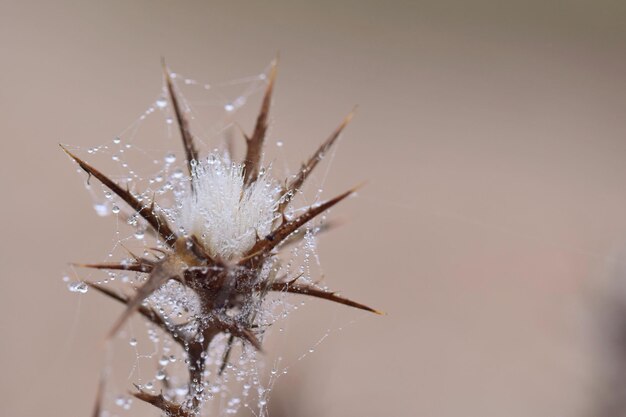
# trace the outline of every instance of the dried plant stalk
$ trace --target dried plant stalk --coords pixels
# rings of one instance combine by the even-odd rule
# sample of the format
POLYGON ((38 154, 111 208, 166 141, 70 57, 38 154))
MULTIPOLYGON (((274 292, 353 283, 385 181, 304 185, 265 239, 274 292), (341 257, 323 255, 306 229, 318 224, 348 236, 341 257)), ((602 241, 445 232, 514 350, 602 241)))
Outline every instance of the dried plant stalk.
MULTIPOLYGON (((142 204, 133 194, 69 151, 62 148, 90 177, 95 177, 144 219, 166 246, 156 260, 133 256, 133 262, 78 264, 88 268, 132 271, 147 274, 147 280, 130 296, 123 295, 96 283, 88 283, 91 288, 125 305, 126 309, 112 327, 109 337, 113 337, 133 313, 137 313, 164 332, 187 353, 189 396, 180 404, 160 395, 153 395, 137 387, 134 397, 154 406, 169 416, 188 417, 198 415, 202 406, 202 399, 194 394, 197 388, 206 382, 206 352, 215 336, 222 333, 230 334, 220 373, 225 369, 233 342, 238 339, 261 351, 260 330, 255 320, 260 305, 269 293, 276 292, 305 295, 380 314, 377 310, 307 283, 298 283, 298 277, 273 278, 266 270, 275 260, 279 249, 303 239, 305 225, 353 193, 353 188, 325 202, 309 207, 301 215, 288 219, 284 213, 313 170, 333 145, 352 117, 352 112, 321 146, 302 166, 298 173, 276 193, 265 191, 271 183, 262 171, 262 151, 267 131, 269 114, 277 67, 276 60, 272 65, 267 86, 253 133, 246 137, 247 150, 240 171, 219 161, 213 161, 217 168, 201 163, 192 132, 170 73, 164 63, 165 83, 178 125, 186 158, 185 163, 191 178, 190 185, 191 197, 186 201, 188 212, 181 219, 191 225, 184 233, 177 233, 153 202, 149 205, 142 204), (204 218, 198 227, 197 216, 210 213, 212 192, 206 182, 211 180, 212 169, 222 169, 234 179, 232 183, 216 184, 226 197, 233 187, 241 194, 234 201, 236 212, 249 213, 250 218, 236 218, 239 225, 251 221, 257 232, 251 242, 235 234, 235 242, 246 241, 232 247, 221 247, 211 240, 217 232, 210 227, 211 219, 204 218), (201 314, 193 318, 196 331, 188 332, 143 302, 171 280, 181 283, 196 294, 200 304, 201 314), (264 203, 268 198, 272 203, 269 209, 271 216, 269 226, 256 218, 256 204, 264 203), (258 234, 265 227, 268 232, 258 234)), ((102 397, 102 385, 98 395, 95 416, 100 412, 102 397)), ((328 224, 319 230, 327 230, 328 224)))

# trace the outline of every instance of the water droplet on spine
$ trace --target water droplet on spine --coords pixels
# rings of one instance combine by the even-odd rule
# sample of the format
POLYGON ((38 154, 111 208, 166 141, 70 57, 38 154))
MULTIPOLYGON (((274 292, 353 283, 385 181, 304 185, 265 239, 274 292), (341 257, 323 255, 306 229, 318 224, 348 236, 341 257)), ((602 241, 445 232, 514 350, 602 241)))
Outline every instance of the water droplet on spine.
POLYGON ((87 284, 81 281, 76 281, 78 282, 73 282, 67 285, 70 292, 81 293, 83 294, 87 292, 89 288, 87 284))

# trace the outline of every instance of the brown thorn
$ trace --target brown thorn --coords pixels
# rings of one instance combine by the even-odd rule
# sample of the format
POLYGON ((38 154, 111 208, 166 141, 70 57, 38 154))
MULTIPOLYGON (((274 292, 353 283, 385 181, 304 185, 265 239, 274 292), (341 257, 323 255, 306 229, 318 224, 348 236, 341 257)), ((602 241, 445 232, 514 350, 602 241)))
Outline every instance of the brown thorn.
POLYGON ((108 337, 111 338, 119 331, 126 321, 141 305, 145 300, 169 280, 177 277, 182 276, 176 260, 171 257, 167 257, 155 265, 150 274, 146 282, 140 287, 137 290, 133 297, 126 302, 127 307, 120 317, 115 323, 109 333, 108 337))
POLYGON ((303 164, 300 170, 293 180, 288 185, 285 189, 286 198, 280 204, 278 209, 282 214, 291 200, 300 189, 310 174, 337 140, 342 132, 352 119, 357 109, 356 106, 344 119, 342 122, 324 142, 320 146, 314 154, 309 158, 307 162, 303 164))
MULTIPOLYGON (((140 306, 137 311, 145 318, 160 328, 171 336, 179 344, 184 347, 185 339, 171 329, 161 316, 153 309, 145 306, 140 306)), ((110 289, 98 284, 87 282, 87 285, 97 291, 121 303, 127 305, 130 298, 121 295, 110 289)))
POLYGON ((287 282, 287 285, 291 285, 293 284, 305 274, 301 273, 291 280, 287 282))
POLYGON ((154 211, 155 207, 155 202, 156 202, 155 198, 155 194, 154 192, 151 200, 150 209, 152 211, 154 211))
POLYGON ((234 341, 235 335, 231 334, 227 342, 227 346, 225 352, 223 356, 222 363, 219 369, 218 374, 220 376, 222 375, 227 366, 234 341))
POLYGON ((195 234, 191 236, 191 245, 190 250, 196 258, 196 261, 200 261, 201 263, 205 263, 218 264, 210 255, 198 237, 195 234))
POLYGON ((95 290, 99 291, 99 292, 112 298, 115 300, 125 304, 127 303, 128 298, 119 294, 114 291, 99 284, 88 282, 86 282, 87 285, 95 290))
POLYGON ((220 321, 216 323, 217 327, 224 331, 229 333, 232 335, 248 342, 255 347, 258 351, 263 352, 261 343, 255 335, 249 330, 241 327, 235 323, 231 323, 220 321))
MULTIPOLYGON (((174 110, 181 136, 185 152, 188 171, 191 176, 193 174, 192 165, 192 161, 198 161, 198 152, 194 143, 194 138, 191 132, 188 121, 183 110, 181 109, 179 100, 169 69, 168 69, 164 59, 162 59, 163 70, 170 101, 174 110)), ((191 181, 191 186, 193 192, 193 181, 191 181)))
POLYGON ((292 282, 279 282, 270 284, 270 291, 283 292, 306 295, 331 301, 348 306, 375 313, 375 314, 384 315, 385 313, 362 304, 340 296, 335 293, 322 290, 308 285, 300 284, 295 284, 292 282))
POLYGON ((138 272, 151 272, 153 266, 152 262, 146 259, 141 259, 140 262, 131 264, 121 263, 110 263, 90 264, 86 264, 74 263, 71 265, 78 267, 90 268, 94 269, 117 270, 124 270, 138 272))
POLYGON ((120 245, 134 260, 138 261, 142 258, 135 254, 123 244, 121 242, 120 245))
POLYGON ((169 253, 158 248, 146 248, 146 252, 150 250, 150 254, 156 259, 153 261, 149 261, 155 263, 161 260, 169 253))
POLYGON ((261 343, 258 339, 250 330, 246 329, 242 329, 241 334, 237 335, 239 337, 247 341, 251 344, 252 344, 255 349, 260 352, 263 353, 263 351, 261 343))
POLYGON ((164 398, 162 394, 154 395, 143 391, 138 385, 134 384, 138 391, 129 393, 136 398, 156 407, 163 411, 168 417, 191 417, 195 415, 191 410, 186 409, 183 405, 172 402, 164 398))
POLYGON ((60 145, 63 151, 75 161, 90 176, 94 176, 108 188, 128 204, 134 210, 142 216, 163 239, 167 244, 172 245, 176 238, 176 236, 170 228, 166 220, 152 209, 148 209, 131 194, 118 185, 99 171, 76 156, 69 151, 62 145, 60 145))
POLYGON ((268 84, 262 102, 261 108, 258 115, 253 133, 250 137, 246 137, 247 150, 244 160, 245 169, 244 178, 245 185, 249 185, 257 179, 260 168, 263 145, 268 126, 268 118, 274 85, 277 72, 278 56, 272 63, 269 76, 268 84))
POLYGON ((332 199, 318 205, 310 207, 307 211, 294 219, 278 227, 275 231, 271 233, 264 239, 259 241, 250 249, 249 254, 242 259, 240 263, 248 261, 252 258, 262 256, 269 253, 275 247, 281 243, 300 227, 352 194, 363 185, 360 185, 339 195, 332 199))
POLYGON ((94 417, 100 417, 101 415, 103 398, 104 398, 105 379, 104 372, 102 372, 99 379, 96 396, 94 405, 94 409, 92 415, 94 417))
POLYGON ((166 256, 167 252, 159 248, 153 247, 147 249, 160 253, 166 256))

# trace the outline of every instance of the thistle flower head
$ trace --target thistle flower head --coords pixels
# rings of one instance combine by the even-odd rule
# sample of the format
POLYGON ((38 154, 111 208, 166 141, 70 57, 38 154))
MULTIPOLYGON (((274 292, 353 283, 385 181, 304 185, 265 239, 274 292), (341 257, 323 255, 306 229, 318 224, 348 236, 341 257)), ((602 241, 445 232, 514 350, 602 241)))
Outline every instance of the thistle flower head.
MULTIPOLYGON (((212 341, 220 334, 229 335, 218 374, 222 372, 229 361, 230 350, 236 338, 260 351, 267 323, 262 321, 265 298, 272 292, 299 294, 320 298, 371 312, 376 310, 323 289, 310 282, 301 282, 299 275, 280 274, 278 255, 281 249, 304 238, 306 224, 354 192, 350 190, 324 202, 300 209, 297 216, 289 218, 285 214, 310 174, 337 139, 351 118, 351 113, 295 174, 282 181, 273 179, 269 168, 262 166, 263 147, 276 71, 275 63, 267 80, 267 87, 253 133, 246 137, 246 154, 241 162, 232 161, 229 153, 213 153, 204 158, 200 157, 176 88, 168 70, 164 67, 165 84, 181 135, 189 179, 181 185, 188 188, 177 197, 174 210, 165 210, 130 191, 64 148, 65 152, 91 177, 95 177, 128 206, 133 216, 142 217, 157 239, 157 260, 146 255, 119 262, 87 264, 81 266, 97 269, 135 271, 142 282, 131 295, 122 294, 98 283, 87 283, 90 287, 125 305, 125 310, 113 326, 109 337, 116 335, 131 315, 138 314, 168 335, 184 351, 188 374, 187 389, 180 391, 165 382, 159 394, 138 387, 135 397, 153 405, 168 415, 180 417, 198 416, 208 398, 205 390, 210 374, 206 366, 217 361, 208 361, 212 341), (194 294, 193 308, 189 308, 183 322, 167 313, 169 309, 157 304, 162 299, 174 299, 174 304, 182 304, 190 291, 194 294)), ((102 394, 98 394, 95 416, 99 413, 102 394)))
POLYGON ((193 193, 186 194, 179 203, 178 222, 186 234, 196 236, 212 258, 226 262, 243 256, 256 243, 258 236, 265 236, 269 234, 278 211, 281 190, 276 181, 271 178, 268 171, 264 171, 253 183, 246 187, 244 183, 244 175, 245 165, 231 162, 227 154, 212 153, 209 157, 194 164, 192 168, 193 193))

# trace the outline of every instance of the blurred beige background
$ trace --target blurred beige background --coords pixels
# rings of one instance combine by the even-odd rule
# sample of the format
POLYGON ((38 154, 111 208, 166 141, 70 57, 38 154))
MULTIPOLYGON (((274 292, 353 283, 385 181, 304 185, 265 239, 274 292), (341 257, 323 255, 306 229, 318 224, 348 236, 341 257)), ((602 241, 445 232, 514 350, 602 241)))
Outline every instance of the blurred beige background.
MULTIPOLYGON (((332 213, 350 222, 320 242, 320 255, 329 285, 388 312, 386 317, 369 316, 312 302, 288 320, 287 346, 280 347, 291 362, 290 373, 275 386, 276 416, 335 416, 582 416, 592 414, 602 388, 595 309, 598 298, 625 269, 626 213, 626 3, 618 1, 518 2, 464 1, 132 1, 0 1, 0 102, 2 218, 0 316, 0 415, 9 417, 44 416, 84 416, 90 414, 102 357, 101 340, 120 307, 91 292, 83 296, 69 293, 61 277, 68 261, 101 259, 111 247, 111 222, 97 217, 74 169, 57 147, 58 141, 86 147, 108 141, 144 110, 161 87, 160 56, 166 56, 173 69, 207 80, 223 80, 256 73, 280 50, 281 65, 273 116, 273 136, 289 142, 284 151, 294 167, 356 103, 361 107, 335 156, 326 188, 330 194, 367 178, 370 184, 355 198, 332 213), (297 360, 302 348, 340 326, 304 360, 297 360)), ((131 416, 156 415, 149 407, 135 403, 131 416)))

